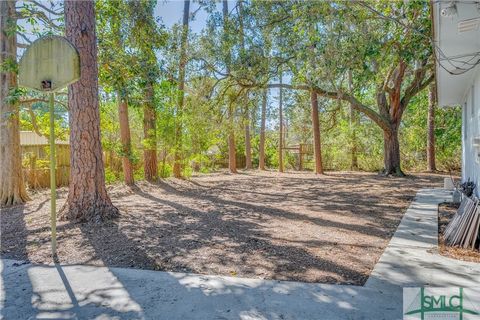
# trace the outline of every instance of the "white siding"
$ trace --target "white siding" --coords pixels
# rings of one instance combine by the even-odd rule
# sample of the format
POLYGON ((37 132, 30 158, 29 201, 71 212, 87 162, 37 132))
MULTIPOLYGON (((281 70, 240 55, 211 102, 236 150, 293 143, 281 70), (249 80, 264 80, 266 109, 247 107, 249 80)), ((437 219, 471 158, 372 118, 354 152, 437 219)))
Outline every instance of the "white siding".
POLYGON ((480 138, 480 73, 477 74, 469 89, 465 98, 465 102, 463 106, 463 114, 462 118, 463 124, 463 147, 462 145, 463 155, 462 180, 465 181, 469 178, 477 184, 476 194, 480 195, 479 188, 480 190, 480 160, 479 156, 480 152, 480 148, 473 146, 473 140, 475 137, 480 138))

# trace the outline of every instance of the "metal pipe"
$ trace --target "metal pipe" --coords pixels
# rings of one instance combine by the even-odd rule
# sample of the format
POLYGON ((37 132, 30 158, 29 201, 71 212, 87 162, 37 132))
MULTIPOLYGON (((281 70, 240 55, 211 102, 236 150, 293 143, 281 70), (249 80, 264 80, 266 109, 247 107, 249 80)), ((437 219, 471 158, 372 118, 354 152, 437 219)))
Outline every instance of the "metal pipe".
POLYGON ((49 102, 50 124, 50 134, 49 138, 50 146, 50 176, 51 198, 51 216, 50 214, 51 222, 51 236, 52 256, 55 257, 56 255, 56 168, 55 145, 54 108, 54 93, 49 93, 49 102))

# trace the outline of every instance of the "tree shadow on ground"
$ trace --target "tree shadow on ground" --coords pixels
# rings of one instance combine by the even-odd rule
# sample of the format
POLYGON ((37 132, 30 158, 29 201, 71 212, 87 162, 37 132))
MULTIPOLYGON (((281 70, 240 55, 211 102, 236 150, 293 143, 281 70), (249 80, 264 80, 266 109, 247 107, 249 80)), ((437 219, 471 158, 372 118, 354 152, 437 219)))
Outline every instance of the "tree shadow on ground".
MULTIPOLYGON (((15 206, 1 209, 0 222, 0 247, 2 254, 2 259, 7 257, 14 252, 19 262, 12 263, 12 268, 7 269, 3 264, 2 268, 1 277, 3 284, 0 290, 0 295, 3 306, 0 310, 1 316, 5 319, 27 319, 18 314, 17 309, 18 305, 26 305, 31 307, 26 308, 25 312, 29 314, 36 314, 36 310, 31 305, 31 300, 34 294, 32 286, 28 281, 29 277, 27 272, 29 263, 27 246, 29 242, 27 238, 29 233, 26 226, 26 209, 24 205, 15 206), (27 281, 27 285, 23 287, 21 292, 14 290, 21 281, 27 281), (14 277, 10 275, 14 273, 14 277)), ((43 206, 44 202, 39 205, 43 206)))
MULTIPOLYGON (((139 270, 77 266, 47 266, 29 265, 26 269, 33 283, 44 282, 44 286, 36 291, 31 301, 16 305, 15 313, 11 313, 10 319, 54 318, 59 319, 156 319, 178 320, 195 319, 315 319, 321 314, 324 319, 340 319, 355 318, 362 319, 399 318, 401 309, 401 299, 392 299, 388 294, 362 287, 309 284, 294 282, 263 281, 228 277, 205 276, 183 273, 150 272, 139 270), (365 307, 372 301, 383 302, 380 308, 365 307), (31 303, 36 307, 33 311, 30 307, 31 303)), ((16 291, 21 291, 28 283, 22 281, 17 282, 16 291)))
MULTIPOLYGON (((313 269, 331 272, 324 275, 323 282, 347 282, 357 275, 360 279, 364 274, 348 265, 356 257, 351 257, 340 264, 330 260, 328 255, 319 257, 308 251, 309 247, 323 247, 332 245, 333 241, 317 240, 303 240, 300 233, 297 239, 282 243, 281 234, 273 235, 264 227, 268 217, 279 216, 289 224, 305 218, 303 213, 234 200, 224 199, 222 195, 209 194, 208 188, 195 191, 168 183, 163 182, 157 185, 142 185, 130 189, 132 193, 142 198, 142 211, 135 212, 135 206, 128 207, 131 211, 122 212, 122 218, 101 225, 87 224, 66 227, 62 232, 68 232, 75 227, 80 228, 84 246, 92 246, 96 258, 108 265, 131 266, 153 269, 214 273, 215 267, 232 266, 234 272, 265 277, 264 270, 272 271, 268 278, 304 280, 307 273, 313 269), (151 211, 157 215, 139 216, 147 210, 151 211), (214 248, 202 257, 202 250, 214 248), (147 227, 139 220, 146 220, 147 227), (168 194, 174 198, 162 198, 168 194)), ((211 318, 236 319, 240 317, 273 318, 288 318, 292 315, 310 318, 320 314, 326 318, 346 318, 354 315, 364 318, 397 318, 401 311, 401 300, 384 298, 386 310, 379 310, 381 314, 363 313, 373 308, 365 308, 372 300, 379 301, 375 292, 347 286, 312 286, 294 283, 276 283, 246 284, 234 279, 201 277, 187 274, 163 274, 155 273, 129 274, 127 270, 110 268, 108 272, 114 274, 117 281, 105 287, 87 291, 78 300, 76 294, 80 280, 72 281, 68 269, 57 265, 56 270, 72 303, 66 309, 60 300, 56 305, 50 295, 59 293, 49 289, 42 290, 32 289, 30 284, 2 272, 2 276, 6 280, 6 302, 2 312, 6 319, 15 318, 29 318, 28 313, 37 314, 41 311, 38 306, 49 306, 47 311, 58 310, 69 316, 74 314, 89 318, 108 315, 113 318, 126 319, 182 319, 211 318), (140 309, 130 310, 117 309, 108 304, 118 298, 117 290, 126 290, 128 304, 139 303, 140 309), (20 283, 26 293, 18 296, 20 283), (32 297, 36 307, 31 307, 32 297)), ((28 276, 30 266, 19 266, 19 271, 28 276)), ((326 223, 321 220, 309 220, 310 224, 326 223)), ((25 213, 18 213, 24 223, 25 230, 25 213)), ((28 243, 26 236, 21 246, 26 247, 28 243)), ((124 197, 128 203, 130 196, 127 192, 124 197)), ((370 227, 360 232, 373 232, 370 227)), ((357 243, 356 249, 367 245, 357 243)), ((334 228, 341 228, 341 224, 335 223, 334 228)))
MULTIPOLYGON (((255 222, 262 217, 251 216, 250 212, 258 212, 269 215, 279 215, 287 219, 300 220, 306 217, 283 210, 270 210, 264 207, 222 200, 204 195, 200 198, 173 189, 168 187, 168 192, 203 201, 207 200, 214 203, 214 210, 198 211, 178 203, 159 198, 138 188, 133 189, 135 193, 155 203, 176 209, 161 216, 166 227, 162 227, 166 234, 156 241, 154 236, 158 234, 157 226, 153 226, 145 230, 144 236, 154 241, 148 244, 154 248, 145 248, 159 252, 153 247, 161 247, 162 251, 158 258, 159 269, 203 273, 207 273, 215 268, 215 264, 232 266, 231 274, 243 273, 247 275, 266 276, 276 279, 306 281, 304 274, 314 269, 333 273, 324 277, 321 281, 333 283, 339 282, 363 283, 369 275, 361 273, 346 266, 334 263, 326 257, 313 256, 305 247, 312 246, 320 246, 329 244, 323 241, 298 243, 294 245, 287 243, 281 245, 271 242, 271 235, 263 231, 263 227, 255 222), (212 248, 206 257, 198 256, 202 248, 212 248), (176 233, 169 231, 171 226, 183 226, 175 229, 176 233), (227 211, 231 213, 227 216, 221 213, 227 211), (233 211, 233 206, 242 209, 233 211), (164 238, 169 239, 165 242, 160 240, 164 238), (235 266, 241 266, 240 272, 235 266), (265 274, 265 269, 271 272, 265 274)), ((311 221, 320 224, 328 223, 320 219, 311 221)), ((127 234, 136 231, 126 229, 127 234)), ((366 227, 365 232, 374 232, 366 227)), ((346 228, 350 227, 341 225, 346 228)))
MULTIPOLYGON (((101 224, 77 224, 61 223, 58 228, 59 258, 63 262, 198 273, 285 280, 296 280, 310 282, 363 284, 399 222, 403 212, 411 192, 403 185, 409 183, 412 190, 431 180, 425 179, 394 179, 361 174, 362 188, 386 187, 385 194, 367 193, 363 196, 361 188, 350 189, 360 178, 333 174, 329 178, 291 175, 282 178, 266 176, 246 175, 240 178, 233 176, 190 180, 163 180, 156 184, 140 182, 135 187, 112 186, 110 191, 113 202, 119 207, 122 213, 119 219, 101 224), (346 190, 335 189, 338 183, 347 184, 346 190), (385 203, 385 197, 392 197, 392 201, 385 203), (394 194, 402 186, 401 192, 394 194)), ((30 254, 38 262, 44 262, 38 251, 49 252, 48 221, 46 217, 44 223, 29 224, 28 234, 31 247, 38 244, 39 250, 30 254)), ((21 259, 28 253, 14 248, 11 258, 21 259)), ((6 233, 14 237, 16 231, 8 229, 6 233)), ((40 215, 34 208, 29 215, 40 215)))
MULTIPOLYGON (((28 214, 36 211, 27 211, 24 205, 2 209, 0 228, 2 260, 0 264, 2 268, 1 275, 0 300, 0 316, 5 319, 32 319, 43 318, 70 319, 78 318, 85 319, 91 319, 107 315, 116 319, 142 319, 141 310, 133 310, 128 306, 117 308, 101 304, 108 302, 115 306, 115 299, 118 299, 118 291, 123 287, 121 282, 116 281, 113 285, 89 291, 79 298, 76 295, 67 275, 65 274, 63 266, 57 263, 52 267, 34 265, 29 262, 29 246, 50 245, 50 238, 42 239, 37 239, 38 233, 51 229, 47 226, 39 228, 27 229, 26 222, 29 218, 28 214), (32 268, 38 268, 46 270, 54 268, 55 272, 46 278, 34 279, 31 273, 32 268), (17 260, 7 260, 12 257, 17 260)), ((67 233, 77 225, 68 222, 57 229, 61 233, 67 233)), ((49 199, 39 203, 37 210, 45 205, 49 199)), ((54 259, 50 258, 48 264, 54 263, 54 259)), ((118 233, 117 238, 122 235, 118 233)), ((57 239, 62 240, 64 236, 57 239)), ((128 296, 128 292, 123 294, 128 296)))

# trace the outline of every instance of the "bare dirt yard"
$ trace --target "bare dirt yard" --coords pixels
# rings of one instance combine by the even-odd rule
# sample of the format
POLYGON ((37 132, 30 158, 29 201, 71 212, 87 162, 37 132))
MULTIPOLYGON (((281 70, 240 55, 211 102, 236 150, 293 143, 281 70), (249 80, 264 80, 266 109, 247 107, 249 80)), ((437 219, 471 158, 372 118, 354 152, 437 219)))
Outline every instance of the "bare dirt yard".
POLYGON ((464 249, 459 247, 455 247, 447 246, 444 241, 443 236, 445 230, 448 224, 451 220, 457 211, 459 205, 450 203, 445 204, 441 204, 439 207, 439 247, 440 254, 448 257, 465 261, 476 262, 480 263, 480 253, 478 250, 474 250, 464 249))
MULTIPOLYGON (((168 179, 155 184, 140 182, 133 189, 122 185, 108 186, 113 203, 122 211, 118 219, 101 225, 58 222, 58 254, 60 262, 70 264, 90 264, 259 278, 362 285, 382 253, 418 188, 442 187, 443 175, 413 174, 405 178, 385 177, 372 173, 353 173, 331 172, 324 176, 316 176, 310 173, 294 173, 256 172, 252 171, 234 175, 220 173, 195 177, 189 180, 168 179)), ((4 258, 27 260, 33 263, 51 263, 49 234, 49 192, 43 191, 33 195, 33 200, 24 205, 1 210, 1 253, 4 258)), ((59 209, 65 200, 67 189, 59 192, 59 209)))

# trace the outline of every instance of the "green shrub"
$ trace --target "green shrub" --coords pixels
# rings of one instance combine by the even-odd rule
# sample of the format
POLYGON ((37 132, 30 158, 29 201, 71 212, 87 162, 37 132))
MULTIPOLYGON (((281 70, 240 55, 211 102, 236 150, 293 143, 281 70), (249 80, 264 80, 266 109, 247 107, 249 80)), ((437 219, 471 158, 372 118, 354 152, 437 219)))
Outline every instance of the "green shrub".
POLYGON ((171 176, 173 172, 173 169, 171 165, 167 163, 165 163, 165 165, 162 163, 160 163, 159 168, 159 176, 162 178, 167 178, 171 176))
POLYGON ((105 168, 105 180, 106 184, 112 184, 118 181, 119 181, 119 177, 118 179, 115 174, 109 167, 105 168))

